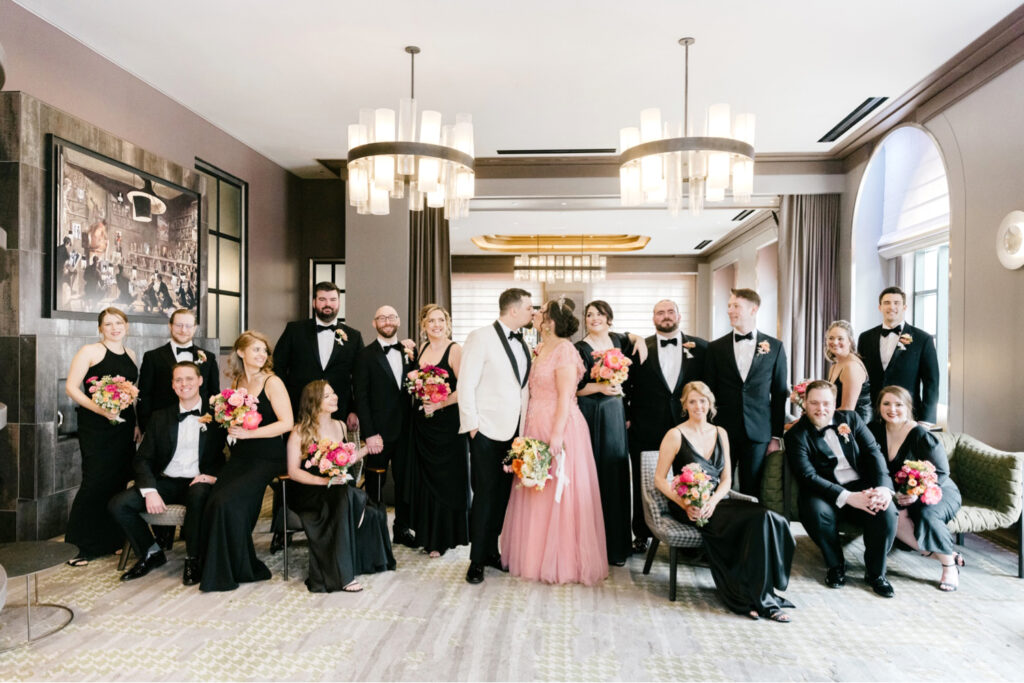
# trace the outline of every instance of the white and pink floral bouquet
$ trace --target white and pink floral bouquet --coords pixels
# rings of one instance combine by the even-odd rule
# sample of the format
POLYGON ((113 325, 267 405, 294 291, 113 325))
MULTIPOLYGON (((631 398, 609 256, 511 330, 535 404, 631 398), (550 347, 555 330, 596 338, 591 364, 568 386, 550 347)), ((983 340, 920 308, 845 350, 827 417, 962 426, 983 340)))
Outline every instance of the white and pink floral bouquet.
POLYGON ((632 362, 617 348, 611 348, 603 351, 593 351, 591 355, 595 362, 590 371, 590 376, 596 383, 606 383, 614 385, 620 385, 628 379, 628 369, 632 362))
POLYGON ((351 442, 339 442, 323 439, 311 443, 307 449, 307 458, 303 465, 304 469, 311 470, 320 475, 328 478, 341 477, 344 482, 353 478, 348 473, 348 468, 356 461, 357 448, 356 444, 351 442))
MULTIPOLYGON (((256 396, 252 395, 244 388, 225 389, 211 397, 209 401, 213 411, 213 419, 226 429, 237 426, 249 430, 256 430, 262 421, 262 417, 257 408, 259 400, 256 396)), ((236 440, 232 437, 228 437, 228 442, 233 445, 236 440)))
POLYGON ((918 497, 924 505, 931 505, 940 501, 942 497, 942 491, 938 484, 938 478, 934 464, 928 461, 917 461, 907 460, 893 478, 897 486, 897 493, 905 495, 918 497))
MULTIPOLYGON (((85 380, 90 385, 88 390, 93 402, 102 409, 111 413, 119 413, 132 405, 138 396, 138 388, 123 376, 119 375, 115 376, 106 375, 101 377, 93 376, 85 380)), ((116 418, 109 419, 111 424, 121 423, 125 420, 118 415, 116 418)))
MULTIPOLYGON (((410 371, 407 375, 406 387, 408 392, 420 400, 422 405, 443 403, 447 399, 451 392, 448 382, 449 373, 441 367, 430 365, 426 365, 419 369, 410 371)), ((427 413, 426 418, 432 417, 433 413, 427 413)))
MULTIPOLYGON (((691 507, 700 508, 710 499, 714 488, 714 481, 697 463, 691 463, 686 465, 672 481, 673 490, 691 507)), ((709 521, 705 518, 698 518, 695 523, 699 527, 703 526, 709 521)))

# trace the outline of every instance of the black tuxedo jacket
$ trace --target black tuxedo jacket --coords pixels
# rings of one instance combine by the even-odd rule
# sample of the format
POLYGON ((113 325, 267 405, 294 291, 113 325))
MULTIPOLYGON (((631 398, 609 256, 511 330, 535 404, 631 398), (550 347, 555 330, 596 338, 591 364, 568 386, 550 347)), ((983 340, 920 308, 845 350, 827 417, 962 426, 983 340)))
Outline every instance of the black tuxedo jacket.
POLYGON ((360 425, 360 434, 363 439, 379 434, 385 442, 392 442, 400 438, 407 429, 412 399, 404 387, 405 375, 415 367, 405 354, 401 352, 402 364, 402 386, 399 387, 381 346, 376 339, 360 351, 353 377, 354 381, 356 407, 360 425))
POLYGON ((634 449, 647 450, 657 449, 668 430, 682 421, 680 400, 682 389, 689 381, 703 380, 708 342, 701 338, 682 335, 682 344, 693 342, 695 348, 687 349, 681 345, 661 347, 655 334, 646 338, 648 355, 645 363, 631 365, 628 382, 624 389, 628 406, 631 444, 634 449), (681 357, 681 371, 674 387, 669 387, 661 370, 659 356, 664 353, 675 353, 681 357), (688 359, 686 351, 693 357, 688 359))
MULTIPOLYGON (((159 347, 146 352, 143 356, 139 379, 139 395, 136 409, 140 431, 145 431, 151 415, 156 411, 171 405, 178 406, 178 398, 172 387, 172 376, 173 366, 178 362, 169 342, 159 347)), ((201 349, 207 358, 204 362, 198 363, 203 381, 200 391, 203 410, 207 407, 209 397, 220 392, 220 375, 215 352, 201 349)))
MULTIPOLYGON (((785 450, 789 465, 800 487, 833 504, 845 487, 836 482, 834 471, 838 461, 822 435, 804 414, 785 434, 785 450)), ((878 444, 865 424, 855 412, 836 410, 831 424, 838 426, 845 423, 851 431, 846 437, 839 435, 839 441, 848 463, 860 476, 860 490, 880 486, 892 488, 886 463, 878 444)))
POLYGON ((321 367, 315 319, 289 322, 274 349, 274 370, 284 381, 292 403, 293 414, 297 415, 302 391, 309 382, 322 379, 328 382, 339 398, 339 408, 333 417, 344 420, 350 412, 355 412, 352 379, 353 372, 359 355, 363 348, 363 341, 359 331, 342 323, 338 325, 346 334, 347 340, 335 344, 326 368, 321 367))
MULTIPOLYGON (((155 488, 155 482, 173 458, 177 446, 179 403, 155 411, 151 416, 150 424, 132 462, 135 472, 135 485, 139 488, 155 488)), ((227 436, 227 431, 214 422, 210 422, 200 434, 199 443, 199 473, 217 477, 225 462, 224 447, 227 436)))
POLYGON ((747 438, 753 443, 767 443, 773 436, 782 437, 789 391, 786 354, 781 341, 761 332, 756 332, 754 356, 746 380, 741 378, 736 362, 733 345, 733 331, 709 343, 705 371, 705 380, 715 397, 717 405, 717 414, 715 422, 731 433, 746 433, 747 438), (763 354, 758 351, 764 342, 769 343, 769 351, 763 354))
POLYGON ((872 408, 876 406, 879 393, 885 386, 896 385, 901 386, 908 390, 914 399, 914 414, 916 419, 935 423, 939 389, 939 371, 935 343, 933 337, 923 330, 904 322, 903 333, 911 337, 911 343, 897 345, 887 368, 883 370, 880 352, 881 326, 869 329, 859 336, 857 349, 865 364, 869 376, 872 408))

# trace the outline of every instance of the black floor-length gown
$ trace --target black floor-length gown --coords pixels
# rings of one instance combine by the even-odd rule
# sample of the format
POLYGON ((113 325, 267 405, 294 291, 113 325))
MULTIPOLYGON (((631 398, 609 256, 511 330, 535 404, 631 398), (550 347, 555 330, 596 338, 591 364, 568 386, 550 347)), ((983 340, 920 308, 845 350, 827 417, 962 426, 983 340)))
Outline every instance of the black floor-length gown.
POLYGON ((940 501, 931 505, 925 505, 919 500, 905 508, 914 525, 914 534, 919 547, 923 551, 949 555, 955 551, 951 533, 946 525, 955 516, 962 504, 961 495, 958 488, 949 476, 949 462, 944 448, 935 436, 924 427, 918 424, 911 429, 892 460, 888 460, 887 436, 884 422, 872 423, 870 427, 886 458, 893 489, 896 490, 895 475, 907 460, 925 460, 935 465, 939 485, 942 491, 942 497, 940 501))
MULTIPOLYGON (((201 550, 202 575, 200 586, 201 591, 225 591, 237 588, 238 584, 271 579, 271 572, 256 555, 252 535, 260 513, 266 488, 274 478, 286 471, 285 441, 281 435, 267 438, 241 439, 230 447, 231 455, 212 488, 204 513, 201 537, 201 550)), ((261 428, 279 421, 265 392, 265 385, 259 394, 257 409, 262 417, 261 428)))
MULTIPOLYGON (((631 556, 631 489, 629 447, 624 403, 622 397, 597 393, 578 397, 578 406, 588 424, 597 472, 605 530, 608 561, 613 564, 621 564, 631 556)), ((579 384, 579 390, 591 381, 590 373, 595 361, 591 354, 594 350, 586 340, 575 343, 584 363, 584 375, 579 384)), ((610 334, 613 344, 627 355, 631 353, 628 338, 615 334, 610 334)))
MULTIPOLYGON (((873 409, 871 403, 869 378, 865 377, 855 405, 854 410, 866 424, 871 423, 873 416, 873 409)), ((843 393, 842 374, 841 372, 833 382, 837 390, 837 395, 841 401, 843 393)))
MULTIPOLYGON (((469 492, 468 441, 466 435, 459 433, 460 420, 457 403, 434 412, 430 418, 417 406, 412 418, 409 466, 411 471, 408 480, 416 483, 410 493, 416 539, 426 551, 443 553, 450 548, 469 544, 469 492)), ((457 391, 457 380, 448 359, 453 343, 448 345, 437 366, 449 372, 448 382, 452 392, 457 391)))
MULTIPOLYGON (((784 591, 788 584, 795 544, 787 519, 757 503, 726 498, 719 502, 707 524, 698 528, 702 536, 715 584, 722 601, 733 612, 745 614, 755 609, 762 617, 773 609, 789 605, 775 594, 775 590, 784 591)), ((695 462, 710 475, 717 487, 724 464, 721 436, 716 438, 716 444, 710 460, 700 456, 679 429, 682 443, 673 463, 673 474, 677 475, 686 465, 695 462)), ((680 522, 691 524, 684 509, 673 502, 669 506, 671 515, 680 522)))
MULTIPOLYGON (((65 538, 67 542, 78 546, 80 557, 89 559, 109 554, 122 547, 124 540, 123 532, 106 507, 113 496, 124 490, 133 476, 131 463, 135 453, 133 436, 136 422, 134 407, 130 407, 120 413, 123 422, 112 424, 107 418, 78 405, 76 409, 82 464, 82 481, 71 508, 65 538)), ((136 385, 138 380, 138 369, 127 353, 118 354, 106 349, 104 357, 88 370, 87 378, 120 375, 136 385)), ((83 384, 83 391, 89 396, 89 384, 83 384)))

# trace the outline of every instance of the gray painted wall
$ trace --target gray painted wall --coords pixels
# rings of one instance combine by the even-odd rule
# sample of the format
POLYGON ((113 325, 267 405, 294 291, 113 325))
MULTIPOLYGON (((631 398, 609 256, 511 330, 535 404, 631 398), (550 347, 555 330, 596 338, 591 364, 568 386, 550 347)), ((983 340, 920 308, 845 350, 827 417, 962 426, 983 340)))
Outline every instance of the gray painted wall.
POLYGON ((386 216, 358 215, 355 209, 346 203, 345 236, 347 323, 362 332, 364 341, 368 343, 377 337, 371 321, 375 310, 385 304, 393 306, 401 317, 400 338, 412 337, 409 315, 409 227, 408 200, 391 200, 390 214, 386 216))

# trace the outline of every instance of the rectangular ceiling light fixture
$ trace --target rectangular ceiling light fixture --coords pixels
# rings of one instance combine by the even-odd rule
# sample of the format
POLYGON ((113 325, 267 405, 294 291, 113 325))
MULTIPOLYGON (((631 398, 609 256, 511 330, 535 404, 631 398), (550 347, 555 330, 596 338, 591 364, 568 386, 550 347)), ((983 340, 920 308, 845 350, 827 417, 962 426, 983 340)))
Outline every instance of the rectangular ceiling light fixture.
POLYGON ((616 148, 582 148, 572 149, 566 148, 564 149, 523 149, 497 150, 497 155, 572 155, 577 154, 581 155, 602 154, 611 154, 616 152, 616 148))
POLYGON ((696 245, 694 249, 697 251, 699 251, 703 249, 711 243, 711 240, 705 239, 700 242, 696 245))
POLYGON ((887 97, 868 97, 822 137, 817 142, 832 142, 838 139, 861 121, 888 99, 887 97))
POLYGON ((735 222, 743 221, 754 213, 755 213, 755 209, 748 209, 740 212, 731 220, 735 222))

